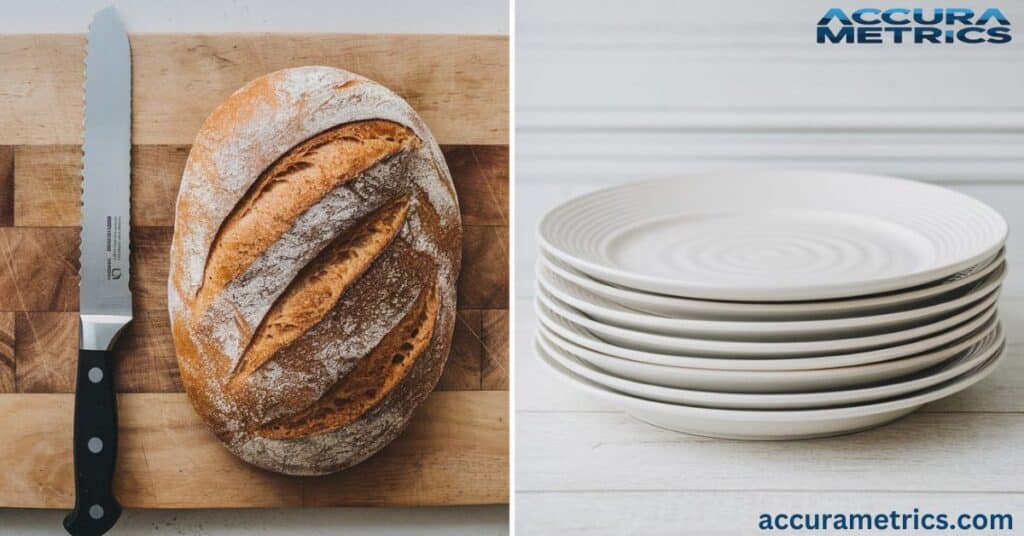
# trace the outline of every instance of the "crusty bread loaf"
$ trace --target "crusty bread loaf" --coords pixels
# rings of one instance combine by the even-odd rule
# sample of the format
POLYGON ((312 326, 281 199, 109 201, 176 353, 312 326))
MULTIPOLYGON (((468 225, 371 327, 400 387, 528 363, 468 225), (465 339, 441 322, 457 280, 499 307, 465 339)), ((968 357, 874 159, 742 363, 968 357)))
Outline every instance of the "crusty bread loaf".
POLYGON ((460 265, 461 227, 454 188, 442 154, 427 127, 405 101, 377 83, 339 69, 305 67, 271 73, 241 88, 207 118, 192 147, 178 196, 168 292, 170 316, 182 381, 198 413, 231 451, 250 463, 281 473, 310 475, 334 472, 361 462, 395 438, 438 381, 449 350, 455 315, 455 283, 460 265))

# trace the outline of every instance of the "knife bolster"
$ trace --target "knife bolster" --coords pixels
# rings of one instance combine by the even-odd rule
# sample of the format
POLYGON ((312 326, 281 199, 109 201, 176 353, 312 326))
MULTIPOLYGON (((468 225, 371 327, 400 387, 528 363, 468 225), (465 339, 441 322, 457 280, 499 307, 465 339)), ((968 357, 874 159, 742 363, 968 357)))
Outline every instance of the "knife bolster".
POLYGON ((123 328, 133 319, 131 315, 80 314, 80 343, 79 348, 85 350, 111 350, 123 328))

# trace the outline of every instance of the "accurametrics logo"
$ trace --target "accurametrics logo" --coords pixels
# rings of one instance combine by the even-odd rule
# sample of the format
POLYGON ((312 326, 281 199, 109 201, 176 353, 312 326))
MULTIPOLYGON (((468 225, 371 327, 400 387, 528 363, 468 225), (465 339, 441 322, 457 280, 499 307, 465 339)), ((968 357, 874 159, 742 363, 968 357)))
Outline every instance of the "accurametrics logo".
POLYGON ((892 8, 888 9, 870 8, 861 8, 848 13, 841 8, 830 8, 817 23, 817 44, 923 44, 927 43, 942 44, 962 43, 967 44, 1004 44, 1011 41, 1011 23, 998 8, 988 8, 979 12, 966 8, 892 8))

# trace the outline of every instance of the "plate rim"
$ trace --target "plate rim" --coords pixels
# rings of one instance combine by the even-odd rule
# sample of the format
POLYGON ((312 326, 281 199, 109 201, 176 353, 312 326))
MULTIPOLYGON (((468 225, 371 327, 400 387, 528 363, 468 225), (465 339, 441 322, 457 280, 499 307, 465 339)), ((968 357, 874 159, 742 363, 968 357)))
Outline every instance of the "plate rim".
POLYGON ((683 297, 717 300, 767 302, 831 299, 875 294, 919 285, 954 274, 984 260, 1002 248, 1008 236, 1008 225, 1004 217, 992 207, 966 194, 932 184, 893 176, 809 169, 756 169, 751 170, 723 171, 639 180, 608 186, 562 202, 548 211, 537 224, 536 235, 540 247, 566 262, 595 277, 639 290, 683 297), (954 263, 901 275, 888 276, 867 281, 812 285, 801 288, 769 288, 739 285, 726 287, 718 285, 704 285, 667 278, 633 273, 600 264, 560 250, 545 235, 545 227, 553 216, 570 205, 596 196, 609 194, 616 190, 668 183, 677 183, 683 180, 713 179, 717 177, 755 177, 764 175, 825 175, 853 180, 892 181, 912 184, 917 187, 941 191, 945 194, 961 198, 991 213, 1000 226, 1000 236, 996 241, 977 254, 954 263))
POLYGON ((998 291, 1004 282, 1007 270, 1005 262, 986 275, 972 283, 977 286, 968 289, 966 293, 953 299, 903 310, 885 313, 813 320, 778 320, 716 319, 665 317, 630 309, 589 290, 580 288, 570 281, 557 279, 561 276, 539 263, 536 268, 537 283, 549 294, 591 318, 598 314, 610 317, 620 317, 617 324, 597 317, 592 320, 628 330, 649 331, 654 335, 677 336, 687 337, 687 331, 692 333, 703 330, 716 336, 765 336, 773 334, 786 334, 800 337, 813 333, 816 337, 836 338, 828 332, 851 332, 859 329, 882 328, 893 323, 904 324, 922 320, 970 306, 998 291), (567 285, 573 290, 593 295, 610 303, 606 305, 590 301, 589 297, 571 296, 567 299, 561 295, 569 292, 557 287, 567 285), (584 302, 587 307, 602 311, 595 314, 569 300, 584 302), (620 320, 629 316, 632 320, 620 320), (617 305, 621 310, 610 308, 617 305), (636 325, 625 325, 629 321, 636 325))
POLYGON ((1007 354, 1005 343, 995 355, 972 371, 914 395, 880 402, 832 408, 818 408, 791 410, 746 410, 710 408, 652 401, 615 392, 601 387, 568 371, 560 370, 561 366, 550 362, 550 358, 544 356, 534 340, 530 347, 537 357, 553 370, 557 376, 581 389, 591 392, 620 407, 625 406, 641 407, 650 411, 681 413, 691 417, 723 420, 742 421, 759 419, 774 422, 825 420, 865 417, 920 406, 952 395, 970 387, 989 376, 1002 362, 1007 354))
MULTIPOLYGON (((895 306, 901 303, 912 303, 929 299, 960 288, 988 275, 1002 264, 1005 270, 1009 269, 1004 246, 994 255, 977 264, 934 282, 901 291, 832 300, 819 300, 788 302, 751 302, 710 300, 655 294, 617 286, 594 279, 561 260, 552 258, 544 251, 539 252, 537 263, 543 265, 557 275, 596 294, 607 291, 609 300, 622 299, 638 302, 677 301, 691 304, 695 307, 724 308, 732 307, 745 309, 749 312, 719 312, 713 314, 722 316, 737 315, 749 316, 771 314, 773 310, 802 309, 785 315, 819 315, 827 312, 813 307, 838 307, 844 314, 862 309, 895 306), (976 272, 952 281, 948 279, 976 267, 980 267, 976 272), (568 277, 559 272, 569 273, 568 277), (585 282, 580 284, 575 278, 585 282)), ((649 314, 658 314, 642 309, 636 309, 649 314)), ((648 307, 664 307, 664 305, 648 305, 648 307)))
MULTIPOLYGON (((954 355, 977 343, 991 333, 999 322, 998 318, 991 318, 984 324, 969 333, 951 342, 928 351, 905 357, 861 364, 834 367, 814 368, 757 369, 739 368, 704 368, 638 361, 615 356, 582 346, 561 336, 543 324, 538 325, 537 330, 543 331, 548 340, 563 351, 567 352, 584 361, 590 362, 587 356, 596 355, 598 359, 621 362, 628 367, 652 368, 652 372, 662 369, 685 371, 685 374, 711 375, 726 374, 752 374, 781 379, 803 375, 817 376, 840 373, 848 373, 856 370, 872 372, 884 371, 898 364, 905 368, 908 363, 913 367, 922 362, 927 363, 916 370, 922 370, 948 359, 954 355)), ((595 364, 596 368, 603 368, 595 364)))
POLYGON ((827 399, 816 403, 830 405, 850 405, 860 403, 843 400, 843 396, 871 396, 877 394, 876 400, 900 396, 928 388, 970 372, 985 362, 1005 345, 1005 332, 997 320, 992 330, 987 330, 982 337, 931 368, 936 368, 957 361, 959 362, 930 374, 908 378, 897 378, 898 381, 864 387, 844 388, 814 392, 785 393, 781 392, 765 393, 742 393, 707 391, 649 384, 626 378, 622 378, 581 361, 576 355, 560 356, 567 352, 546 338, 544 332, 538 331, 534 337, 541 346, 550 345, 556 352, 546 349, 560 365, 563 358, 569 361, 570 366, 563 365, 572 372, 601 386, 626 395, 672 404, 689 405, 684 402, 673 402, 633 393, 621 391, 612 386, 577 372, 573 366, 589 369, 595 376, 608 377, 609 381, 621 383, 640 390, 648 388, 653 391, 678 392, 697 397, 708 397, 703 403, 718 409, 747 409, 756 410, 779 409, 808 409, 824 407, 815 405, 804 408, 774 408, 769 406, 741 408, 718 407, 713 404, 746 403, 752 406, 759 400, 764 400, 772 404, 797 404, 814 402, 815 398, 827 399), (977 348, 975 355, 970 356, 965 353, 979 346, 990 336, 994 339, 983 347, 977 348), (895 393, 888 393, 897 388, 903 388, 895 393), (940 376, 945 376, 940 380, 934 380, 940 376), (722 399, 715 403, 714 398, 722 399))
MULTIPOLYGON (((757 356, 767 360, 782 357, 799 357, 803 355, 848 351, 850 344, 856 344, 858 350, 868 351, 898 346, 906 341, 916 340, 940 333, 969 322, 978 317, 994 314, 1001 293, 1000 289, 960 312, 941 319, 908 329, 894 331, 878 335, 811 341, 787 342, 760 342, 723 340, 653 334, 605 324, 591 319, 567 306, 566 313, 584 317, 579 320, 568 317, 551 305, 552 297, 547 295, 538 287, 537 300, 566 320, 592 331, 585 323, 593 323, 605 331, 604 338, 609 333, 618 332, 623 338, 646 337, 661 344, 678 344, 683 341, 692 346, 703 346, 702 350, 688 350, 674 349, 670 352, 716 352, 720 354, 742 354, 747 357, 757 356)), ((604 341, 617 346, 622 346, 610 341, 604 341)), ((555 303, 556 308, 563 305, 555 303)))
POLYGON ((649 363, 653 360, 673 360, 681 362, 679 366, 688 367, 682 363, 695 364, 691 368, 713 368, 699 365, 713 363, 719 365, 713 369, 738 370, 772 370, 781 371, 813 368, 824 369, 864 365, 909 357, 934 351, 946 345, 953 344, 965 337, 969 337, 997 316, 997 306, 988 309, 982 314, 948 330, 941 331, 931 336, 896 346, 862 352, 841 354, 784 358, 724 358, 674 355, 620 347, 596 338, 585 328, 573 325, 570 321, 547 312, 543 304, 534 299, 534 309, 540 322, 558 334, 559 326, 550 326, 560 320, 570 326, 568 331, 581 330, 585 335, 572 334, 596 346, 607 347, 609 351, 582 343, 577 345, 618 358, 649 363), (907 352, 890 355, 896 349, 907 352))

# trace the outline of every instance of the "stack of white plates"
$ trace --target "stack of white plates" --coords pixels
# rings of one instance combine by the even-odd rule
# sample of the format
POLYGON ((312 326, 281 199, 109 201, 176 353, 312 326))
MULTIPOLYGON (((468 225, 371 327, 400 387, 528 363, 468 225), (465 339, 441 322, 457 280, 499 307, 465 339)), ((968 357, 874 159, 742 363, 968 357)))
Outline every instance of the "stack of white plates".
POLYGON ((1003 355, 1004 337, 995 307, 1007 268, 1002 249, 1008 232, 1004 219, 987 205, 957 192, 913 181, 855 174, 790 171, 709 175, 636 183, 602 190, 564 203, 544 216, 539 231, 542 252, 538 265, 536 352, 560 377, 657 426, 701 435, 749 439, 779 439, 834 435, 880 425, 969 387, 991 373, 1003 355))

